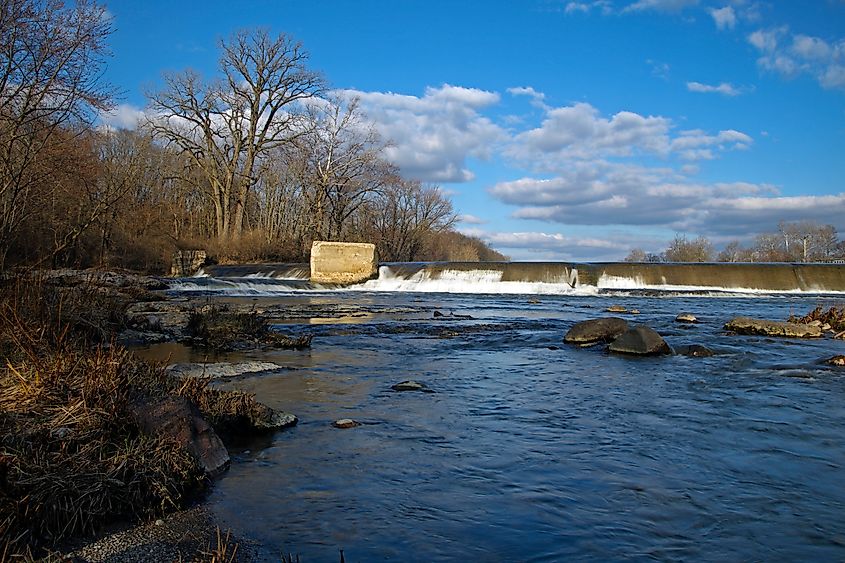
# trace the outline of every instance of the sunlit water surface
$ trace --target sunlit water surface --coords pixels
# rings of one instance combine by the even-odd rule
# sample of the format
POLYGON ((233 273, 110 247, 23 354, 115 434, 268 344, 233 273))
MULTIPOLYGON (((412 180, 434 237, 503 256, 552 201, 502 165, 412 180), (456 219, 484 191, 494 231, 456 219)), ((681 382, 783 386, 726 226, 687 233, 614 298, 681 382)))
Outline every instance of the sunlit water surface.
POLYGON ((839 302, 817 296, 708 296, 640 292, 590 296, 470 295, 358 292, 301 292, 271 297, 228 298, 253 304, 277 317, 280 331, 314 334, 311 350, 255 352, 228 359, 257 359, 279 363, 280 370, 228 384, 253 392, 268 405, 299 415, 299 426, 235 447, 231 470, 215 484, 208 504, 226 526, 260 544, 260 557, 278 562, 280 553, 300 553, 303 562, 336 561, 342 547, 347 561, 437 561, 690 560, 844 560, 845 543, 845 371, 820 364, 822 359, 845 352, 843 340, 800 341, 725 335, 721 327, 732 315, 778 318, 839 302), (574 322, 603 315, 611 303, 642 311, 628 320, 653 326, 671 345, 702 344, 719 353, 712 358, 631 358, 563 345, 562 336, 574 322), (435 393, 394 392, 390 385, 409 378, 427 384, 435 393), (678 325, 673 319, 680 311, 696 313, 702 324, 678 325), (364 425, 347 431, 332 428, 332 421, 351 417, 364 425), (462 320, 434 319, 433 311, 473 316, 462 320))

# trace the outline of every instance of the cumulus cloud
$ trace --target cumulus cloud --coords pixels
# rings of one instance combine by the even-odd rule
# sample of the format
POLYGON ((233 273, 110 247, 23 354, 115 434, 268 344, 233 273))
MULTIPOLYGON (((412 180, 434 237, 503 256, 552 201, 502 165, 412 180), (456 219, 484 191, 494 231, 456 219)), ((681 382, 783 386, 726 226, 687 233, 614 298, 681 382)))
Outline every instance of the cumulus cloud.
POLYGON ((629 111, 621 111, 609 117, 602 116, 598 109, 587 103, 577 103, 566 107, 547 108, 545 116, 539 127, 517 134, 506 151, 507 155, 538 170, 558 170, 564 167, 571 168, 573 161, 594 161, 604 159, 627 159, 644 155, 663 157, 677 156, 685 160, 711 160, 721 151, 743 149, 753 142, 747 134, 732 130, 722 131, 714 135, 699 130, 685 131, 673 136, 673 125, 671 119, 660 116, 645 116, 629 111))
POLYGON ((727 6, 717 9, 710 9, 709 12, 719 30, 732 29, 736 26, 737 18, 735 11, 731 6, 727 6))
POLYGON ((487 221, 474 215, 470 214, 463 214, 458 217, 458 222, 465 224, 479 225, 487 223, 487 221))
POLYGON ((559 233, 533 232, 492 232, 479 229, 468 229, 461 232, 478 237, 493 247, 517 260, 595 261, 608 260, 617 260, 627 254, 632 246, 656 247, 663 242, 629 232, 605 232, 595 236, 572 236, 559 233))
POLYGON ((542 109, 548 109, 548 107, 545 103, 545 94, 536 90, 532 87, 512 87, 507 89, 508 93, 514 96, 528 96, 531 100, 531 104, 542 109))
MULTIPOLYGON (((774 185, 742 182, 720 183, 699 183, 671 169, 648 168, 608 163, 591 171, 588 166, 550 178, 527 177, 497 184, 488 191, 493 197, 504 203, 516 206, 513 217, 571 225, 605 225, 648 226, 718 236, 748 236, 769 229, 780 221, 814 220, 841 228, 845 227, 845 194, 818 196, 782 196, 774 185)), ((702 136, 695 132, 684 138, 694 151, 701 143, 744 142, 743 134, 727 131, 714 136, 702 136)))
POLYGON ((500 94, 479 89, 447 85, 438 88, 428 87, 422 97, 392 93, 345 90, 344 94, 359 98, 362 108, 384 137, 393 142, 386 152, 386 157, 400 168, 405 175, 425 181, 442 182, 465 182, 473 179, 474 175, 467 167, 466 160, 470 157, 489 158, 494 145, 505 138, 504 130, 487 117, 481 114, 482 110, 499 103, 500 94))
POLYGON ((740 95, 742 90, 732 85, 733 84, 723 82, 718 85, 710 85, 694 81, 685 83, 689 91, 703 93, 717 93, 732 97, 740 95))
POLYGON ((786 78, 793 78, 801 74, 807 74, 816 79, 822 87, 832 89, 845 89, 845 39, 830 41, 817 37, 801 34, 790 34, 787 27, 756 30, 748 36, 748 42, 759 51, 758 65, 765 70, 779 74, 786 78))
POLYGON ((577 103, 570 106, 549 109, 540 127, 518 134, 511 152, 518 157, 529 157, 539 155, 548 155, 558 159, 589 159, 606 156, 629 156, 636 153, 664 154, 668 152, 670 120, 662 117, 643 116, 633 112, 621 111, 609 118, 602 117, 597 109, 586 103, 577 103))
POLYGON ((99 119, 102 126, 111 129, 125 129, 134 130, 145 118, 145 112, 141 109, 130 104, 120 104, 110 110, 100 113, 99 119))

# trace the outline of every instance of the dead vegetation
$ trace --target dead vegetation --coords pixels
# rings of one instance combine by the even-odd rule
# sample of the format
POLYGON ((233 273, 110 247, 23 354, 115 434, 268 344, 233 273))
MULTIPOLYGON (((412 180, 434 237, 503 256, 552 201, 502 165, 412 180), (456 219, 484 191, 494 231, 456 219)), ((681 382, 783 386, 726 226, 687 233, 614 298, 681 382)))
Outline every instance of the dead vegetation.
POLYGON ((186 330, 199 344, 217 350, 227 350, 260 346, 279 348, 301 349, 310 347, 312 335, 292 337, 273 331, 268 320, 256 311, 240 312, 232 312, 215 305, 208 305, 191 312, 186 330))
POLYGON ((0 288, 0 561, 40 557, 69 539, 97 531, 103 524, 121 520, 135 521, 180 508, 206 488, 207 479, 197 462, 183 446, 172 439, 142 433, 133 418, 132 407, 140 401, 176 394, 191 401, 214 427, 251 429, 265 408, 249 394, 208 389, 208 380, 176 380, 161 368, 142 363, 130 353, 111 343, 122 322, 124 303, 95 288, 79 286, 68 290, 30 281, 7 281, 0 288))
POLYGON ((807 324, 817 322, 822 325, 830 325, 832 331, 839 333, 845 330, 845 306, 833 306, 826 310, 820 305, 803 317, 797 317, 792 314, 788 320, 792 322, 807 324))

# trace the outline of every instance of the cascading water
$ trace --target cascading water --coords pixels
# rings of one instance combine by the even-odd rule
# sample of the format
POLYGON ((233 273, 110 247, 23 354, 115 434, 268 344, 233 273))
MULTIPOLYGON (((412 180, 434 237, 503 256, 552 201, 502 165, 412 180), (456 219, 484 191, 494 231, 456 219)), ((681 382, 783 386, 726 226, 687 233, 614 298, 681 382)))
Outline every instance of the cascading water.
POLYGON ((220 294, 235 296, 274 295, 304 291, 414 292, 470 294, 589 295, 637 290, 689 293, 805 293, 836 294, 845 293, 845 266, 830 264, 637 264, 617 263, 595 264, 553 263, 391 263, 380 266, 377 279, 350 286, 311 283, 308 264, 275 264, 212 266, 200 271, 196 276, 171 281, 171 291, 176 292, 220 294))

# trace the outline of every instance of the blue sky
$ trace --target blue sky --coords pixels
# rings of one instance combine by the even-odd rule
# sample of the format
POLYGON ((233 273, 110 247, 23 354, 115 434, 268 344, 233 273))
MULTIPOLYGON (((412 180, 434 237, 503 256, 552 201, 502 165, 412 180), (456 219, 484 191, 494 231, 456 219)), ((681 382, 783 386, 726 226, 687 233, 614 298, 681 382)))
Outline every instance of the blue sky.
POLYGON ((758 232, 775 230, 779 221, 814 220, 845 229, 845 0, 772 1, 738 0, 583 0, 463 1, 459 0, 174 2, 107 2, 114 19, 113 52, 106 78, 123 90, 121 105, 103 120, 117 126, 132 127, 145 106, 144 92, 158 87, 163 72, 191 68, 213 77, 218 56, 217 42, 239 28, 261 26, 296 37, 310 53, 311 67, 325 75, 332 88, 360 98, 362 107, 393 145, 388 155, 407 175, 440 184, 450 194, 461 217, 460 230, 479 236, 516 260, 611 260, 623 258, 633 246, 658 252, 678 233, 707 236, 718 245, 733 239, 748 241, 758 232))

